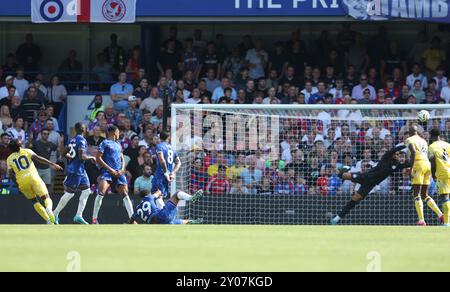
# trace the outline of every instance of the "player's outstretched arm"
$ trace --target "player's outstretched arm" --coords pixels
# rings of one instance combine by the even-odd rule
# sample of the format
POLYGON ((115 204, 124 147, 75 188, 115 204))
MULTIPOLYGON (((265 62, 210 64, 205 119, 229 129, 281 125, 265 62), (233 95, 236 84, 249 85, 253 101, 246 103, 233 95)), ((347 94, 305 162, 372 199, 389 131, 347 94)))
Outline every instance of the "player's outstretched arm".
POLYGON ((401 146, 398 146, 392 149, 383 155, 382 160, 387 160, 392 159, 392 156, 397 152, 404 150, 406 148, 408 148, 404 145, 399 145, 401 146))
POLYGON ((57 164, 54 163, 50 161, 45 158, 35 154, 31 156, 32 159, 40 163, 40 164, 44 164, 49 166, 56 171, 62 171, 63 169, 62 167, 57 164))

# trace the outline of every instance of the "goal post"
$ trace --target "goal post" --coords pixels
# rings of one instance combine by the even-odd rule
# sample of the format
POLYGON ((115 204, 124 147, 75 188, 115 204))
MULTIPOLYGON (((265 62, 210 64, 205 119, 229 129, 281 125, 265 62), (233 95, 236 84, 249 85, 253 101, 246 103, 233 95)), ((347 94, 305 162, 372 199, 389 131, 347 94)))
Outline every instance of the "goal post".
MULTIPOLYGON (((376 166, 382 155, 407 139, 410 125, 417 124, 424 138, 428 139, 428 131, 433 128, 441 129, 443 140, 450 140, 450 104, 416 105, 266 105, 210 105, 172 104, 171 123, 172 143, 182 160, 182 166, 172 187, 173 192, 177 189, 192 192, 203 189, 206 195, 199 203, 182 206, 180 214, 183 218, 203 218, 208 224, 327 224, 331 216, 347 203, 359 186, 349 181, 342 181, 337 175, 338 169, 348 165, 352 172, 364 172, 376 166), (428 110, 432 115, 426 124, 418 124, 417 113, 421 110, 428 110)), ((413 225, 417 220, 411 190, 410 174, 407 170, 397 172, 374 188, 371 194, 341 223, 346 224, 381 225, 413 225)), ((425 213, 430 224, 438 224, 438 219, 425 205, 425 213)), ((433 181, 428 192, 440 204, 436 185, 433 181)), ((409 159, 406 151, 399 156, 402 161, 409 159)))

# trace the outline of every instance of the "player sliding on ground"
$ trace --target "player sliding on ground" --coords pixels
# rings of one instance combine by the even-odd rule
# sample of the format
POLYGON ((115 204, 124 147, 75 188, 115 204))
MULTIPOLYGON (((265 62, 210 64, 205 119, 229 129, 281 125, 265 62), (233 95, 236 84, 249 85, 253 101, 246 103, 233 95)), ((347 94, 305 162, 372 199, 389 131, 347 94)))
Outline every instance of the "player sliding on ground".
POLYGON ((428 156, 428 144, 423 138, 418 135, 418 126, 412 126, 409 130, 409 137, 405 143, 408 148, 408 154, 410 158, 412 180, 411 181, 413 195, 416 209, 418 216, 418 220, 417 225, 422 226, 426 226, 424 215, 424 208, 423 201, 438 215, 440 221, 443 223, 443 215, 436 203, 428 194, 429 187, 431 180, 431 165, 428 156))
POLYGON ((336 225, 343 219, 363 200, 367 197, 372 190, 374 188, 388 177, 397 172, 410 167, 410 163, 400 163, 399 158, 399 152, 405 149, 407 146, 399 146, 392 149, 383 155, 377 166, 364 173, 350 173, 347 168, 341 169, 339 172, 339 177, 344 180, 349 180, 362 186, 355 192, 355 193, 350 201, 330 222, 332 225, 336 225))
POLYGON ((37 155, 31 150, 22 148, 22 144, 20 140, 14 140, 10 142, 8 147, 12 154, 7 159, 8 170, 13 178, 15 174, 15 180, 21 193, 29 200, 33 203, 34 208, 39 215, 45 220, 47 224, 57 224, 52 209, 53 203, 49 196, 47 188, 38 173, 33 161, 34 160, 41 164, 48 165, 56 171, 61 171, 62 167, 42 157, 37 155), (43 201, 44 206, 39 202, 38 197, 43 201))
POLYGON ((169 187, 172 181, 174 181, 176 174, 181 166, 181 161, 177 154, 176 150, 170 145, 170 136, 165 131, 160 134, 161 143, 156 146, 157 160, 157 165, 155 174, 153 180, 151 194, 145 194, 143 201, 136 209, 130 223, 135 223, 138 218, 142 219, 145 223, 154 224, 189 224, 200 223, 202 220, 182 220, 176 219, 178 201, 183 200, 194 202, 204 195, 202 190, 197 192, 192 196, 180 190, 169 199, 166 206, 162 198, 167 198, 169 194, 169 187))
POLYGON ((430 132, 430 136, 429 157, 431 164, 431 170, 433 178, 436 182, 438 189, 438 194, 442 197, 444 202, 443 205, 444 214, 443 218, 444 222, 444 226, 450 227, 450 144, 440 139, 440 131, 437 129, 432 129, 430 132))
POLYGON ((59 202, 57 207, 54 212, 57 221, 59 224, 59 214, 64 209, 67 204, 74 196, 76 191, 81 191, 77 213, 73 219, 73 222, 77 224, 88 224, 83 218, 83 214, 88 198, 91 195, 89 178, 85 169, 85 162, 92 159, 95 163, 95 157, 87 155, 87 142, 84 136, 86 133, 86 126, 80 122, 75 125, 75 130, 77 134, 73 139, 71 139, 63 154, 68 160, 68 173, 66 178, 64 181, 65 193, 59 202))
POLYGON ((112 186, 119 195, 123 197, 123 203, 130 219, 133 214, 133 207, 128 194, 128 182, 125 173, 125 163, 121 145, 118 141, 120 133, 118 128, 112 125, 108 127, 107 134, 107 139, 102 142, 99 147, 97 157, 96 157, 98 166, 100 166, 102 170, 102 175, 98 187, 98 193, 94 205, 92 224, 99 224, 98 220, 98 216, 104 196, 107 194, 108 189, 112 186))

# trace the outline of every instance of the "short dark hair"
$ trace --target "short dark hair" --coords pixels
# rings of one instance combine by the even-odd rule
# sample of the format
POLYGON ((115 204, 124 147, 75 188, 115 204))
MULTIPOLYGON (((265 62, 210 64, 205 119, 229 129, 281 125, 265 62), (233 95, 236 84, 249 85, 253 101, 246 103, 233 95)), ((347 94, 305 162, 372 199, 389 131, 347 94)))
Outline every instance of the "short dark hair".
POLYGON ((9 150, 14 153, 19 152, 21 146, 21 142, 19 140, 15 139, 11 141, 10 142, 8 146, 9 150))
POLYGON ((76 123, 74 127, 76 131, 76 132, 80 132, 83 124, 81 122, 77 122, 79 123, 76 123))
POLYGON ((110 125, 107 130, 107 132, 111 134, 111 133, 115 133, 118 129, 118 127, 114 125, 110 125))
POLYGON ((165 131, 163 131, 160 133, 160 137, 161 141, 165 141, 169 138, 169 134, 165 131))
POLYGON ((10 137, 9 136, 7 133, 4 133, 0 135, 0 138, 2 138, 6 136, 10 137))
POLYGON ((435 128, 434 128, 430 130, 430 136, 435 138, 440 136, 441 134, 440 130, 435 128))

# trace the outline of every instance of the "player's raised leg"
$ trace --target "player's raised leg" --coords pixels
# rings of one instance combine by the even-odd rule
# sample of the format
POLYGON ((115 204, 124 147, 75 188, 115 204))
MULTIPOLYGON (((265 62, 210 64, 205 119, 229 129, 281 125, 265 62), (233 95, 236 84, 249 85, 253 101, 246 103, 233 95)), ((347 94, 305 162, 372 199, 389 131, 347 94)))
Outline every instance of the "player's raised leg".
POLYGON ((442 225, 443 222, 443 214, 442 212, 432 197, 428 195, 429 185, 423 185, 421 191, 421 196, 423 200, 427 205, 438 217, 442 225))
POLYGON ((342 208, 340 212, 338 212, 336 216, 330 220, 331 225, 336 225, 350 213, 363 199, 364 201, 364 196, 358 193, 355 193, 352 197, 352 199, 342 208))

